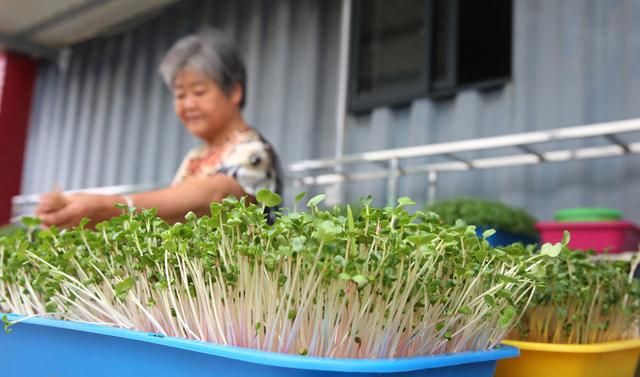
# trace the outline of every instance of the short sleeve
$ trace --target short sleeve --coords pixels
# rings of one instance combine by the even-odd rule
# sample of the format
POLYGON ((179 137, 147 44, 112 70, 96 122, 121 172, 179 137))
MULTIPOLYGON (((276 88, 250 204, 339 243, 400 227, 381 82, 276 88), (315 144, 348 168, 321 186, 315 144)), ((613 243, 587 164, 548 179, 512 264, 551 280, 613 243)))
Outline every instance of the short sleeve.
POLYGON ((273 192, 280 192, 280 183, 279 170, 277 157, 271 145, 261 139, 255 139, 235 144, 223 158, 218 172, 233 177, 248 195, 255 195, 258 190, 262 188, 266 188, 273 192))

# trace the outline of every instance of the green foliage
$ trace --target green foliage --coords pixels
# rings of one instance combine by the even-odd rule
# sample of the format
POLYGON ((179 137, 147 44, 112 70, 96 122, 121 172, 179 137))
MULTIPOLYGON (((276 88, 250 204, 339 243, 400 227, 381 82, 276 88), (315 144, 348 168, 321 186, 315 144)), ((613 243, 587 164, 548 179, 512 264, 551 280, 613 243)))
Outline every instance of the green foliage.
POLYGON ((12 324, 9 320, 6 314, 2 316, 3 328, 4 332, 7 334, 11 333, 12 331, 12 327, 11 329, 12 324))
POLYGON ((256 194, 256 200, 260 203, 264 204, 267 207, 274 207, 279 205, 283 201, 280 195, 262 187, 256 194))
POLYGON ((476 198, 461 198, 437 202, 432 205, 427 207, 425 211, 431 211, 439 214, 443 221, 448 224, 454 225, 458 219, 462 219, 466 224, 472 224, 504 231, 508 233, 536 236, 537 232, 535 228, 535 224, 536 220, 525 211, 521 209, 514 208, 500 202, 476 198))
POLYGON ((35 227, 41 224, 41 222, 39 219, 31 217, 26 216, 21 219, 22 224, 23 224, 28 227, 35 227))
POLYGON ((638 262, 636 258, 633 262, 595 259, 594 254, 566 248, 569 238, 566 233, 563 241, 554 245, 547 244, 542 247, 542 253, 554 256, 541 272, 543 276, 543 285, 533 297, 531 304, 517 327, 517 332, 512 335, 520 339, 538 342, 572 344, 588 344, 637 338, 640 321, 640 281, 632 277, 638 262))
POLYGON ((431 354, 492 348, 511 330, 534 293, 551 257, 537 254, 519 244, 493 250, 485 240, 477 237, 473 226, 448 226, 435 215, 421 211, 410 213, 404 209, 416 203, 401 197, 396 207, 373 208, 369 197, 361 200, 360 210, 325 210, 318 207, 325 195, 309 198, 306 212, 285 211, 269 226, 262 207, 277 204, 278 198, 268 192, 259 192, 257 206, 231 197, 210 205, 210 216, 185 215, 185 223, 167 224, 151 210, 128 213, 97 225, 95 229, 77 228, 61 230, 54 227, 37 233, 18 231, 0 238, 0 311, 31 315, 51 315, 64 319, 99 322, 167 335, 288 353, 318 356, 379 358, 431 354))
POLYGON ((22 228, 12 225, 3 225, 5 226, 0 226, 0 237, 5 236, 9 236, 13 233, 17 231, 22 228))
POLYGON ((307 206, 311 208, 317 207, 319 203, 323 201, 326 197, 326 195, 324 194, 320 194, 315 196, 308 201, 307 206))

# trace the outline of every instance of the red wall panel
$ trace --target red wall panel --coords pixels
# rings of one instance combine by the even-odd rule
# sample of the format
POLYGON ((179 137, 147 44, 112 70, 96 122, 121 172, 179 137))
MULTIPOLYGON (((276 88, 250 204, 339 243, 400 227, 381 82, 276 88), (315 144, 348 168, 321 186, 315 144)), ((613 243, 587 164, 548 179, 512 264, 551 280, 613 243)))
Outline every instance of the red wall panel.
POLYGON ((37 63, 33 59, 8 52, 0 53, 0 110, 0 224, 8 223, 11 212, 11 198, 20 193, 20 188, 22 176, 22 172, 33 89, 37 70, 37 63))

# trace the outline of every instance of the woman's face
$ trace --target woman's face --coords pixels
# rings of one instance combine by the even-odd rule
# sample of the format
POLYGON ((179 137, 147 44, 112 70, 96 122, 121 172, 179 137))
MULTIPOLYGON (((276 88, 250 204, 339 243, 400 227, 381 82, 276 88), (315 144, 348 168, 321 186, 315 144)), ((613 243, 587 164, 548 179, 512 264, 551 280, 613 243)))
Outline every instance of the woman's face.
POLYGON ((213 142, 217 134, 225 129, 239 114, 239 105, 241 98, 241 89, 237 88, 228 97, 216 82, 197 70, 186 68, 177 73, 173 86, 174 110, 189 132, 207 142, 213 142))

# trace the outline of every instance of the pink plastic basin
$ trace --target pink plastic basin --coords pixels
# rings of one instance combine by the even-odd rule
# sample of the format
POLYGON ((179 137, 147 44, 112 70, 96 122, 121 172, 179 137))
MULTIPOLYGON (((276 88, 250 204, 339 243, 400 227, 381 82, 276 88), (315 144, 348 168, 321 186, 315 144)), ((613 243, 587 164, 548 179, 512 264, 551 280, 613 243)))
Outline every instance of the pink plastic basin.
POLYGON ((541 237, 543 243, 549 242, 554 243, 562 240, 564 230, 569 231, 571 235, 569 245, 572 249, 592 249, 598 252, 608 251, 610 253, 618 253, 628 251, 636 251, 640 242, 640 229, 634 224, 628 221, 605 221, 601 222, 538 222, 535 227, 539 230, 541 237))

